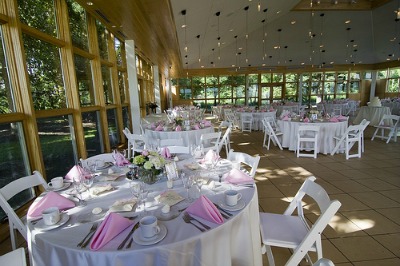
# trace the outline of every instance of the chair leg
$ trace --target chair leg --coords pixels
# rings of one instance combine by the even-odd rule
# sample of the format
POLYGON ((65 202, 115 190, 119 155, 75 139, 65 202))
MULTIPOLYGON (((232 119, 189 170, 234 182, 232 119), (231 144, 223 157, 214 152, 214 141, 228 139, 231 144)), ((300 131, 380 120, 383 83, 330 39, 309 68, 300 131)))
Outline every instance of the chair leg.
POLYGON ((272 252, 271 246, 265 245, 266 249, 266 251, 269 263, 270 266, 275 266, 275 262, 274 259, 272 252))
POLYGON ((12 246, 12 250, 15 250, 16 248, 16 240, 15 235, 16 233, 12 222, 9 222, 10 236, 10 238, 12 246))
POLYGON ((372 142, 376 136, 377 132, 378 134, 379 128, 376 128, 376 129, 371 139, 372 142))

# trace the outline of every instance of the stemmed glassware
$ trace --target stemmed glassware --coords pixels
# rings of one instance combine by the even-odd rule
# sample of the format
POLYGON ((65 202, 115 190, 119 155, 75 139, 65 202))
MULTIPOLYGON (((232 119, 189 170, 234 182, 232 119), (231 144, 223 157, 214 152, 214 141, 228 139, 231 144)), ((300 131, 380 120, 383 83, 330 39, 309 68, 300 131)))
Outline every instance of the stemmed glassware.
POLYGON ((198 176, 196 176, 194 182, 195 180, 195 183, 197 186, 199 193, 199 198, 200 198, 202 194, 202 190, 201 190, 204 183, 204 181, 202 177, 198 176))
POLYGON ((74 177, 73 180, 73 184, 78 196, 76 196, 78 199, 78 205, 81 206, 86 206, 86 202, 83 199, 82 195, 82 191, 84 187, 83 182, 84 177, 82 174, 78 174, 80 175, 74 177))
POLYGON ((193 176, 189 176, 185 179, 183 179, 184 188, 186 189, 187 195, 185 201, 189 203, 193 201, 193 200, 190 196, 190 195, 189 191, 193 184, 193 176))
POLYGON ((94 182, 95 171, 91 172, 93 171, 90 169, 84 168, 88 174, 84 176, 83 176, 82 180, 84 188, 85 187, 86 187, 88 191, 88 195, 87 199, 91 199, 91 194, 90 189, 92 186, 94 182))

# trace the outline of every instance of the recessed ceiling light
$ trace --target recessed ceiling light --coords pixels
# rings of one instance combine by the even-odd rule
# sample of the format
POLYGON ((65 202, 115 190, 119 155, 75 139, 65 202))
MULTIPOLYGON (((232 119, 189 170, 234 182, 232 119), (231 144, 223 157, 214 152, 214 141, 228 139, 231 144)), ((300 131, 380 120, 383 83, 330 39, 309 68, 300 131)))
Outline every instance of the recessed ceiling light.
POLYGON ((180 27, 184 28, 188 26, 187 25, 184 24, 180 27))
POLYGON ((231 32, 232 32, 235 30, 233 29, 228 30, 231 32))
POLYGON ((330 64, 334 64, 334 61, 331 61, 330 64))
POLYGON ((88 7, 89 6, 92 6, 93 4, 93 2, 87 2, 88 7))
POLYGON ((278 14, 282 12, 280 10, 275 13, 278 14))
POLYGON ((302 62, 301 65, 304 65, 306 63, 302 62))
POLYGON ((347 24, 351 23, 351 20, 347 20, 346 19, 345 24, 347 24))
POLYGON ((239 46, 238 50, 242 50, 244 48, 240 47, 239 46))
POLYGON ((234 63, 233 65, 232 63, 232 67, 235 67, 234 63))
POLYGON ((296 21, 294 20, 290 22, 291 24, 292 25, 296 24, 296 21))
POLYGON ((112 25, 112 28, 116 28, 116 26, 114 25, 112 25))

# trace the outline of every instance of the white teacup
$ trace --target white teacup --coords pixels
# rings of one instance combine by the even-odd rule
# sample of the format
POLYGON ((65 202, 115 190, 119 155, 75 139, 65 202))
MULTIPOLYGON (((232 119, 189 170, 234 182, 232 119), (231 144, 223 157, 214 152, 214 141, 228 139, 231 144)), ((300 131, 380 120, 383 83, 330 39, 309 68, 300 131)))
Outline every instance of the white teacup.
POLYGON ((233 206, 237 205, 238 201, 241 199, 242 195, 242 194, 235 190, 228 190, 226 191, 225 192, 225 201, 228 206, 233 206))
POLYGON ((59 209, 56 207, 51 207, 42 211, 42 216, 43 220, 46 225, 53 225, 59 222, 59 221, 61 217, 59 209))
POLYGON ((51 182, 48 183, 48 186, 54 189, 57 189, 62 187, 63 185, 63 177, 56 177, 51 179, 51 182))
POLYGON ((140 221, 140 227, 142 235, 145 238, 150 238, 154 236, 160 232, 160 228, 157 224, 157 218, 154 216, 144 216, 140 221))

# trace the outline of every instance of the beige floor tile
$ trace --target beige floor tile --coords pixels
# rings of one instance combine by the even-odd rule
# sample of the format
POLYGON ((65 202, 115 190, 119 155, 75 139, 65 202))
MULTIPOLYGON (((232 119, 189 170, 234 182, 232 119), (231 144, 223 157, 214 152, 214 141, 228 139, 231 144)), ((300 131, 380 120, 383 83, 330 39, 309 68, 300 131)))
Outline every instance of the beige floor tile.
POLYGON ((396 189, 396 190, 379 191, 381 194, 395 201, 400 203, 400 189, 396 189))
POLYGON ((354 262, 354 266, 396 266, 400 265, 400 259, 398 258, 392 258, 390 259, 375 260, 367 261, 354 262))
POLYGON ((283 193, 275 186, 271 184, 272 185, 257 185, 258 193, 258 197, 261 198, 280 198, 285 197, 283 193))
POLYGON ((347 193, 362 192, 372 191, 371 189, 365 186, 354 180, 334 180, 328 182, 330 183, 339 189, 347 193))
POLYGON ((380 213, 397 224, 400 225, 400 208, 386 208, 384 209, 376 209, 376 211, 380 213))
POLYGON ((342 170, 338 169, 337 172, 341 173, 342 175, 346 176, 350 179, 358 179, 369 178, 374 177, 370 175, 363 172, 359 170, 354 169, 352 170, 348 170, 346 169, 342 170))
POLYGON ((330 240, 336 248, 342 252, 346 258, 353 262, 358 261, 362 261, 392 258, 394 257, 393 253, 385 248, 378 242, 372 238, 367 236, 362 236, 358 237, 335 238, 330 240))
POLYGON ((351 194, 353 195, 352 196, 361 201, 368 206, 372 208, 383 208, 396 207, 400 207, 400 203, 397 202, 383 195, 378 192, 355 192, 351 194))
POLYGON ((265 212, 276 213, 281 214, 285 211, 289 204, 289 199, 283 197, 281 198, 263 198, 259 199, 259 201, 260 211, 265 212))
MULTIPOLYGON (((372 179, 364 179, 361 181, 356 181, 359 183, 371 189, 376 191, 389 190, 395 190, 399 191, 399 189, 398 187, 384 181, 380 179, 374 178, 370 178, 372 179)), ((399 198, 400 200, 400 197, 399 198)))
POLYGON ((329 162, 327 163, 319 163, 322 165, 330 169, 331 170, 336 170, 353 169, 350 166, 341 162, 329 162))
POLYGON ((400 257, 400 233, 396 234, 392 234, 378 235, 372 237, 375 239, 385 247, 392 252, 398 257, 400 257))
POLYGON ((350 220, 356 225, 370 235, 398 233, 400 232, 400 226, 389 219, 382 215, 378 212, 374 210, 362 210, 358 211, 342 212, 343 216, 344 216, 350 220))
POLYGON ((340 201, 342 204, 342 205, 339 210, 339 212, 347 211, 362 210, 366 210, 371 208, 364 204, 360 201, 354 198, 348 194, 336 194, 331 196, 332 199, 336 199, 340 201))

